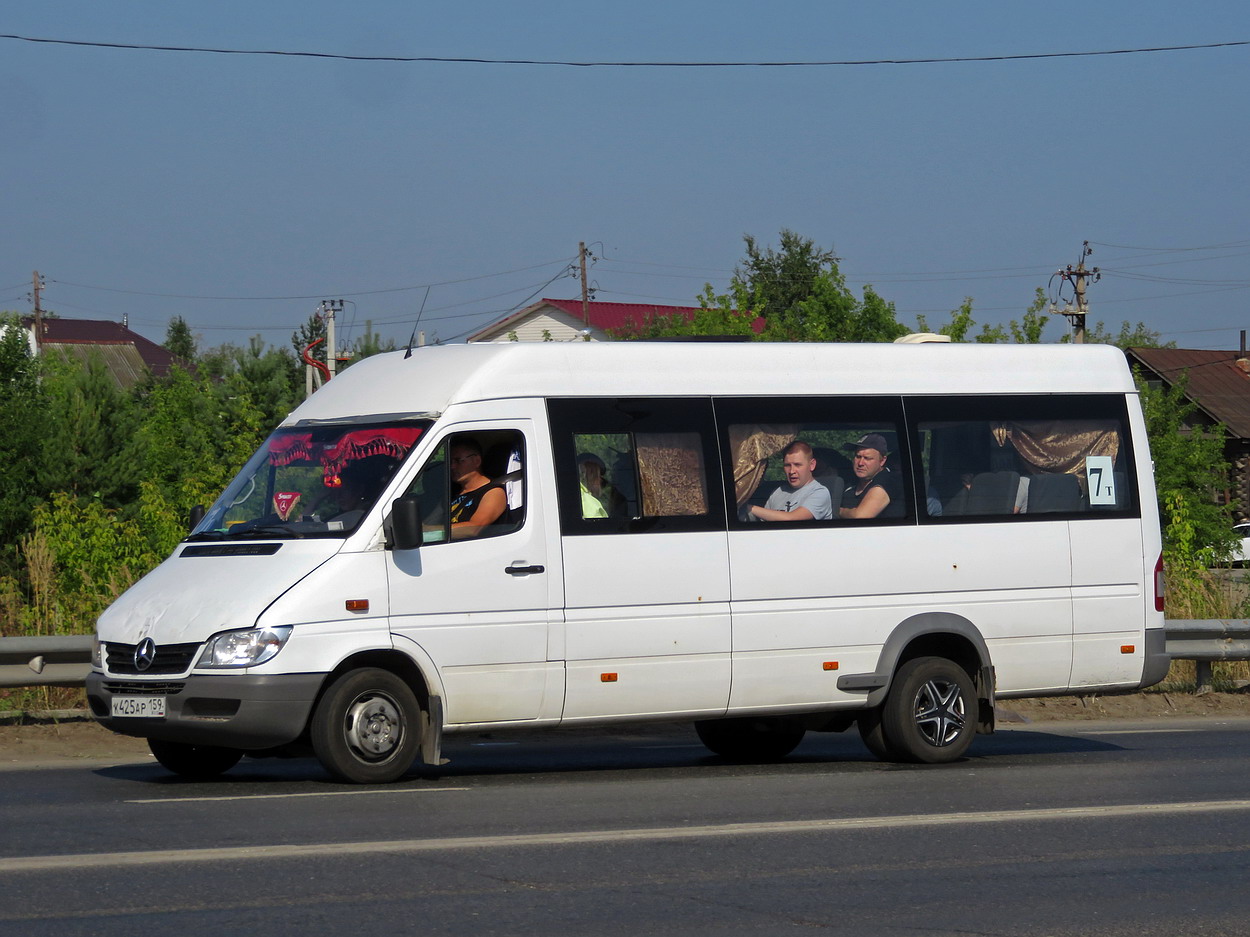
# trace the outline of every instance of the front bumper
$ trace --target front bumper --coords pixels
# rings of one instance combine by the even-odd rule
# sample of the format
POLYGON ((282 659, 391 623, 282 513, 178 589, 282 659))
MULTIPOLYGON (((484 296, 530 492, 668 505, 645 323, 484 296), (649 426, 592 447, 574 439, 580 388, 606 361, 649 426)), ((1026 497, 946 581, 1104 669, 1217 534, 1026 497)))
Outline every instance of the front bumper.
POLYGON ((258 751, 292 743, 302 735, 326 674, 256 675, 200 675, 158 680, 141 680, 130 677, 109 677, 93 671, 86 680, 87 699, 93 716, 103 726, 121 734, 166 741, 258 751), (112 698, 126 695, 164 695, 166 714, 163 718, 112 717, 112 698))

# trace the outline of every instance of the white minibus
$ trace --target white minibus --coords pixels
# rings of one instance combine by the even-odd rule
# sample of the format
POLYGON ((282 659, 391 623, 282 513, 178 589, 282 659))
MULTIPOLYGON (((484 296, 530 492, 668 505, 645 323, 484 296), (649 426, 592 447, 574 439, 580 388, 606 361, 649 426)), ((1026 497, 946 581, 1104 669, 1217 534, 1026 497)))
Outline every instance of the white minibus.
POLYGON ((1165 673, 1160 535, 1145 427, 1125 356, 1108 345, 622 343, 453 344, 380 355, 353 365, 317 391, 275 430, 167 560, 127 591, 100 617, 88 698, 95 718, 117 732, 146 738, 161 765, 184 776, 214 775, 249 757, 312 751, 332 776, 351 782, 391 782, 420 764, 440 765, 442 737, 454 733, 651 720, 690 721, 712 753, 742 761, 785 757, 809 731, 858 730, 871 753, 888 760, 935 763, 960 759, 976 733, 993 731, 995 699, 1130 690, 1158 682, 1165 673))

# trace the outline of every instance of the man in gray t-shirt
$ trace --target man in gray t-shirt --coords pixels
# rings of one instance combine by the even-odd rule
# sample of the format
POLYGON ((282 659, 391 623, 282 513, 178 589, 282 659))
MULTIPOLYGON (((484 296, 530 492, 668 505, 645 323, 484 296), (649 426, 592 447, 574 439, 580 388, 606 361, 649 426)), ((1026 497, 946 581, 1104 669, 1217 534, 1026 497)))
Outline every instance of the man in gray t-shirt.
POLYGON ((824 485, 814 480, 813 474, 817 464, 810 445, 800 440, 795 440, 783 452, 783 469, 787 482, 776 489, 769 497, 763 507, 754 505, 749 508, 750 517, 757 520, 770 521, 793 521, 830 520, 833 516, 830 492, 824 485))

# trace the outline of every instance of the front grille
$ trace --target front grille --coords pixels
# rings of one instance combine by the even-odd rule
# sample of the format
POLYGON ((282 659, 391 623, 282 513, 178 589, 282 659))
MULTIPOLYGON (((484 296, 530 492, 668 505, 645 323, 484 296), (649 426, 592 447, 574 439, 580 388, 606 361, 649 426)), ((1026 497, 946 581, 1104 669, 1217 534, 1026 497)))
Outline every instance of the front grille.
POLYGON ((156 645, 155 657, 151 666, 145 670, 140 671, 135 664, 135 655, 136 645, 108 642, 106 646, 107 650, 107 668, 110 673, 154 675, 179 674, 186 672, 190 669, 198 651, 202 646, 198 643, 156 645))
POLYGON ((102 687, 109 693, 118 694, 166 695, 171 696, 179 693, 186 687, 184 682, 154 682, 124 681, 105 681, 102 687))

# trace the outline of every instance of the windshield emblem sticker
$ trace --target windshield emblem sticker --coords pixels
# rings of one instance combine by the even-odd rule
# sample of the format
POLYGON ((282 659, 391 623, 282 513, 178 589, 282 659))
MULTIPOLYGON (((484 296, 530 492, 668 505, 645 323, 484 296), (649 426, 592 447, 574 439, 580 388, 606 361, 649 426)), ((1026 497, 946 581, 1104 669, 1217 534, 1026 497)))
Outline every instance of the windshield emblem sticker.
POLYGON ((274 494, 273 502, 275 510, 281 521, 285 522, 289 520, 296 506, 301 498, 301 492, 278 492, 274 494))

